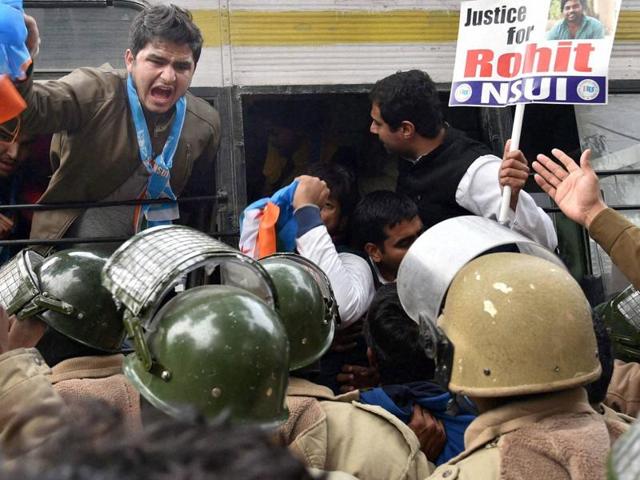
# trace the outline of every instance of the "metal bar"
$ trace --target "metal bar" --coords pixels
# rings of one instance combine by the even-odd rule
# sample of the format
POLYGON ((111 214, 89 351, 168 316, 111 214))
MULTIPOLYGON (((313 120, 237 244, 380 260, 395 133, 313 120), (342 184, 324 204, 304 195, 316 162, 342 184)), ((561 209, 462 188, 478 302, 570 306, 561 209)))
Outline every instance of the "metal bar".
POLYGON ((65 209, 105 208, 103 207, 149 204, 184 203, 202 203, 208 201, 218 201, 218 203, 225 203, 228 198, 227 192, 222 192, 217 195, 213 195, 177 198, 177 200, 165 199, 138 199, 114 201, 92 202, 68 202, 60 203, 38 204, 0 205, 0 212, 5 211, 25 210, 38 211, 65 209))
POLYGON ((620 175, 635 175, 640 174, 640 169, 630 169, 628 170, 622 170, 604 171, 600 171, 598 170, 594 172, 600 177, 604 177, 620 175))
MULTIPOLYGON (((640 210, 640 205, 609 205, 609 209, 610 208, 617 211, 623 211, 640 210)), ((548 208, 543 208, 544 211, 548 213, 562 213, 561 209, 560 209, 556 207, 546 207, 548 208)))
MULTIPOLYGON (((127 241, 131 237, 123 236, 117 237, 97 237, 75 238, 51 239, 28 239, 6 240, 0 241, 0 247, 7 246, 18 246, 39 245, 50 246, 76 244, 93 243, 121 243, 127 241)), ((239 231, 216 231, 214 232, 204 232, 211 237, 233 237, 239 235, 239 231)))
POLYGON ((106 0, 24 0, 24 8, 61 8, 78 7, 82 8, 93 7, 105 7, 109 6, 109 2, 106 0))

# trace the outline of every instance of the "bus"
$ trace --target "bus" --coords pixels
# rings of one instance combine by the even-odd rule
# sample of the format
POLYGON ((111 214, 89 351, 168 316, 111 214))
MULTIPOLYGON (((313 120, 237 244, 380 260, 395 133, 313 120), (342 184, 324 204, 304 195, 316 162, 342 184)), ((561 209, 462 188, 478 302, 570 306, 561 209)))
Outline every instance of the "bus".
MULTIPOLYGON (((208 101, 221 113, 223 132, 216 168, 216 189, 220 202, 200 228, 233 242, 238 234, 240 214, 248 202, 266 194, 290 173, 271 169, 279 142, 295 140, 294 148, 301 148, 300 163, 311 162, 342 152, 358 171, 361 192, 394 186, 396 167, 368 130, 370 125, 368 91, 375 81, 399 70, 417 68, 427 71, 439 86, 444 106, 448 98, 456 46, 460 1, 447 0, 171 0, 191 11, 204 36, 204 47, 190 91, 208 101)), ((530 160, 556 146, 576 156, 585 147, 594 150, 594 165, 600 175, 606 201, 640 224, 640 132, 636 116, 640 106, 640 0, 623 0, 610 65, 609 104, 605 106, 527 105, 520 148, 530 160)), ((105 63, 122 68, 129 26, 137 11, 157 0, 24 0, 26 11, 37 19, 43 41, 33 74, 36 80, 58 78, 80 66, 98 66, 105 63)), ((559 253, 577 279, 597 297, 614 293, 629 284, 581 228, 564 218, 532 181, 527 187, 538 203, 552 215, 559 235, 559 253)), ((447 122, 489 145, 499 156, 511 131, 513 108, 445 108, 447 122)), ((591 15, 606 16, 607 0, 589 0, 591 15)))

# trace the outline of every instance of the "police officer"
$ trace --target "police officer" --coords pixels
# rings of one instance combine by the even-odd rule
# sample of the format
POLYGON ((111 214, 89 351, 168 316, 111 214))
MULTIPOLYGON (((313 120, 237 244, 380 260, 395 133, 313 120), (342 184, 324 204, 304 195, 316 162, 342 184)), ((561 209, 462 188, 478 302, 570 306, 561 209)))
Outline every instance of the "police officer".
POLYGON ((437 369, 451 391, 472 398, 481 413, 465 433, 465 452, 434 471, 431 479, 484 479, 553 478, 591 479, 602 478, 610 443, 624 428, 623 423, 609 424, 590 407, 584 386, 598 378, 601 371, 589 305, 580 288, 566 270, 544 259, 516 253, 496 253, 479 257, 465 265, 452 280, 435 334, 438 347, 437 369))
POLYGON ((4 293, 2 301, 17 317, 9 332, 9 349, 24 348, 35 348, 52 371, 50 381, 66 402, 70 403, 88 397, 103 399, 120 410, 135 431, 141 427, 139 400, 138 394, 122 373, 124 356, 120 352, 125 333, 122 317, 108 291, 102 287, 100 277, 102 269, 113 250, 103 246, 85 246, 58 252, 43 260, 32 252, 23 251, 0 271, 0 288, 4 293), (22 285, 15 286, 15 271, 23 271, 22 285))
POLYGON ((421 451, 418 439, 407 425, 381 407, 357 403, 358 392, 336 397, 329 388, 313 383, 314 364, 330 347, 338 318, 337 307, 328 278, 316 265, 303 257, 293 254, 277 254, 259 261, 270 274, 275 285, 279 302, 278 311, 285 326, 291 347, 291 364, 287 399, 290 415, 279 431, 280 440, 310 467, 329 471, 336 470, 350 474, 362 480, 384 478, 422 479, 434 469, 421 451))

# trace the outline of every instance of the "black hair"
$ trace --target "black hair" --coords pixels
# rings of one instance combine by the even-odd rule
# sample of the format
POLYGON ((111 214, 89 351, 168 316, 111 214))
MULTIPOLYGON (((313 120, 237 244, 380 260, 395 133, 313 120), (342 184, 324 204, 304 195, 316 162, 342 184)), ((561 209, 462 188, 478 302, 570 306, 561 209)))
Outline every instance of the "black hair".
MULTIPOLYGON (((566 4, 568 0, 561 0, 561 4, 560 6, 561 10, 563 10, 565 5, 566 4)), ((586 8, 587 6, 586 0, 579 0, 583 8, 586 8)))
POLYGON ((377 82, 370 93, 370 101, 379 106, 382 118, 393 130, 397 130, 403 121, 409 121, 414 125, 417 133, 428 138, 435 138, 444 126, 444 119, 436 86, 428 74, 419 70, 411 70, 404 72, 398 72, 382 79, 377 82))
POLYGON ((614 358, 611 340, 602 316, 592 309, 592 320, 598 348, 598 356, 602 369, 602 373, 599 379, 585 386, 591 404, 601 404, 605 399, 606 395, 613 372, 614 364, 614 358))
POLYGON ((364 250, 365 244, 371 242, 381 248, 387 236, 384 228, 392 228, 402 221, 409 221, 418 215, 418 209, 416 205, 409 197, 392 191, 378 190, 365 195, 357 205, 353 213, 351 228, 353 246, 359 250, 364 250))
MULTIPOLYGON (((254 427, 241 427, 218 422, 214 424, 186 422, 167 417, 145 426, 145 431, 138 434, 128 433, 121 412, 103 401, 83 400, 71 405, 54 434, 39 448, 24 456, 16 468, 5 469, 2 479, 41 480, 162 480, 170 478, 177 480, 233 479, 254 480, 312 480, 303 464, 292 456, 284 446, 277 445, 268 433, 254 427)), ((42 404, 19 414, 26 419, 50 414, 42 404)))
POLYGON ((97 356, 112 355, 114 352, 105 352, 82 344, 59 332, 47 325, 45 332, 35 347, 40 353, 48 365, 52 367, 63 361, 71 358, 87 356, 97 356))
POLYGON ((435 363, 427 357, 420 340, 418 325, 406 314, 400 302, 395 284, 388 284, 379 288, 374 297, 369 309, 364 326, 364 332, 367 345, 373 352, 376 358, 380 375, 380 384, 399 384, 419 381, 432 380, 435 372, 435 363))
POLYGON ((135 57, 149 43, 156 39, 160 39, 180 45, 187 44, 193 53, 194 62, 197 63, 201 53, 203 38, 199 29, 194 23, 190 12, 170 3, 169 5, 156 5, 146 8, 135 17, 130 27, 129 40, 129 47, 135 57))
POLYGON ((355 207, 358 202, 359 196, 355 173, 346 166, 336 163, 316 162, 309 167, 308 171, 310 175, 317 177, 326 182, 327 186, 330 190, 330 197, 338 201, 340 205, 341 211, 343 216, 350 216, 353 212, 355 207))

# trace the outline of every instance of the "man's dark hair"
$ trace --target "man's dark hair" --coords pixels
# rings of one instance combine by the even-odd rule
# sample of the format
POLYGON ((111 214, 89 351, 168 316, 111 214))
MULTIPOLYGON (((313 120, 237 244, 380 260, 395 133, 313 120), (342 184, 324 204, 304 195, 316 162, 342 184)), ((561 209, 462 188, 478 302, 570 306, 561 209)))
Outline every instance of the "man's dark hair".
POLYGON ((418 325, 406 314, 400 302, 395 284, 388 284, 379 288, 374 297, 369 309, 364 327, 365 337, 368 347, 374 352, 378 365, 381 385, 400 384, 433 379, 435 368, 434 362, 426 356, 420 340, 418 325))
MULTIPOLYGON (((560 5, 561 10, 563 10, 565 5, 569 0, 561 0, 561 7, 560 5)), ((587 4, 586 0, 579 0, 583 8, 587 8, 587 4)))
POLYGON ((341 210, 342 216, 350 216, 353 212, 359 197, 355 173, 348 168, 342 165, 334 163, 317 162, 309 167, 309 175, 315 176, 326 182, 327 186, 330 190, 330 196, 339 202, 341 210))
POLYGON ((357 205, 354 211, 351 224, 351 230, 354 247, 363 251, 365 244, 371 242, 382 248, 383 244, 387 237, 384 228, 392 228, 402 221, 409 221, 418 215, 418 209, 416 205, 409 197, 392 191, 378 190, 365 195, 357 205))
POLYGON ((404 72, 399 72, 377 81, 370 93, 370 101, 379 106, 382 118, 393 130, 397 130, 403 121, 409 121, 414 125, 417 133, 427 138, 432 138, 436 137, 444 125, 443 115, 436 86, 428 74, 419 70, 412 70, 404 72))
POLYGON ((52 367, 65 360, 72 358, 90 356, 99 356, 112 355, 114 352, 106 352, 82 344, 59 332, 47 325, 45 332, 35 347, 40 353, 48 365, 52 367))
POLYGON ((614 364, 614 358, 611 340, 602 316, 596 312, 592 310, 592 318, 598 349, 598 356, 602 369, 602 373, 599 379, 585 386, 591 404, 599 404, 605 400, 606 395, 613 372, 614 364))
POLYGON ((135 57, 149 43, 156 39, 160 39, 180 45, 187 44, 193 53, 194 62, 197 63, 201 53, 203 38, 199 29, 195 24, 189 11, 173 5, 156 5, 146 8, 135 17, 131 25, 129 37, 129 47, 135 57))
MULTIPOLYGON (((104 401, 77 402, 70 406, 68 414, 60 429, 49 438, 44 445, 24 457, 17 470, 8 475, 2 475, 2 479, 41 480, 161 480, 167 479, 186 480, 224 479, 269 480, 312 480, 303 464, 292 456, 284 446, 277 445, 265 431, 252 427, 233 426, 225 423, 212 425, 201 422, 186 422, 167 417, 145 427, 144 432, 134 435, 127 432, 121 413, 104 401)), ((32 409, 24 414, 26 419, 32 415, 39 416, 39 411, 32 409)), ((44 409, 41 404, 37 408, 44 409)))

